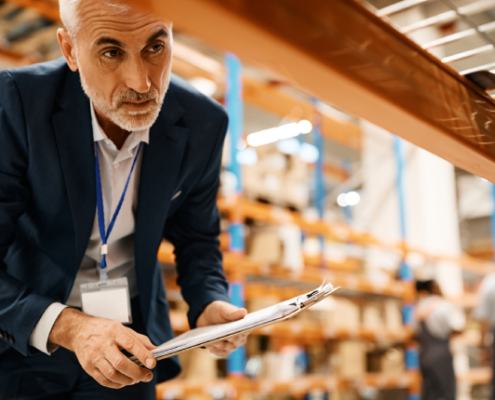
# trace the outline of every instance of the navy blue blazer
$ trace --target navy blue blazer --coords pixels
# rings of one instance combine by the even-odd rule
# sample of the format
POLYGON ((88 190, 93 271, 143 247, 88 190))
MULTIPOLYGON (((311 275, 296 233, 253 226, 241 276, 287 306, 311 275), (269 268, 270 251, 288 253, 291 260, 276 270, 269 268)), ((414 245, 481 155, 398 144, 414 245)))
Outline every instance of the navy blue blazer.
MULTIPOLYGON (((0 355, 11 347, 26 356, 37 352, 28 344, 31 332, 47 307, 55 301, 66 302, 87 247, 95 218, 96 206, 95 159, 89 100, 81 88, 79 74, 70 71, 63 58, 51 62, 0 72, 0 355)), ((142 314, 147 334, 153 343, 159 344, 173 337, 162 275, 156 255, 163 237, 175 245, 179 286, 190 308, 188 318, 192 327, 204 306, 215 300, 229 301, 228 285, 222 271, 222 257, 218 247, 219 215, 216 204, 222 149, 229 119, 222 107, 201 94, 179 78, 173 76, 159 116, 150 131, 149 145, 144 144, 135 225, 135 264, 142 314), (179 190, 181 195, 171 200, 179 190)), ((172 378, 181 371, 176 358, 158 363, 159 381, 172 378)))

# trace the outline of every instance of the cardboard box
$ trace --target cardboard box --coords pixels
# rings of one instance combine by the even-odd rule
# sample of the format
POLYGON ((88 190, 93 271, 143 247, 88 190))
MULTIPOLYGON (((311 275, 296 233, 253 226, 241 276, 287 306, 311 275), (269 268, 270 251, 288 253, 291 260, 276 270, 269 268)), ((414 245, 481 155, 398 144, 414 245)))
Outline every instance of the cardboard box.
POLYGON ((210 354, 208 350, 204 349, 195 349, 178 354, 182 368, 182 371, 177 379, 200 381, 211 381, 217 379, 217 362, 214 356, 210 354))
POLYGON ((282 241, 279 235, 278 227, 271 227, 258 228, 256 227, 252 229, 252 234, 249 239, 248 242, 247 254, 250 259, 256 262, 271 264, 281 264, 283 253, 282 241))
POLYGON ((288 268, 294 271, 301 271, 304 266, 302 251, 302 233, 300 229, 297 225, 287 224, 279 228, 279 233, 283 246, 283 251, 281 263, 284 267, 288 268))
POLYGON ((367 361, 366 356, 366 343, 354 341, 338 341, 333 346, 333 350, 330 356, 330 364, 333 370, 338 376, 346 378, 357 378, 363 376, 366 372, 367 361))
POLYGON ((400 374, 404 372, 405 368, 405 360, 404 351, 401 347, 383 348, 375 348, 367 354, 368 372, 373 373, 396 374, 400 374))
POLYGON ((360 310, 358 305, 348 299, 337 297, 336 302, 334 310, 332 314, 332 318, 329 322, 330 326, 333 326, 337 328, 347 329, 352 332, 357 332, 360 328, 361 325, 360 320, 360 310))
POLYGON ((399 300, 392 299, 388 299, 384 301, 384 315, 385 329, 388 331, 397 332, 403 330, 402 317, 401 304, 399 300))
POLYGON ((362 328, 372 330, 376 332, 381 332, 385 329, 385 325, 383 315, 383 308, 381 302, 368 302, 363 306, 362 315, 362 328))
POLYGON ((405 358, 404 351, 402 348, 394 347, 387 350, 383 355, 381 359, 381 372, 387 374, 399 374, 405 372, 405 358))
POLYGON ((246 307, 249 313, 250 313, 269 307, 279 303, 280 302, 278 298, 274 297, 270 297, 266 296, 268 297, 263 297, 249 300, 246 304, 246 307))

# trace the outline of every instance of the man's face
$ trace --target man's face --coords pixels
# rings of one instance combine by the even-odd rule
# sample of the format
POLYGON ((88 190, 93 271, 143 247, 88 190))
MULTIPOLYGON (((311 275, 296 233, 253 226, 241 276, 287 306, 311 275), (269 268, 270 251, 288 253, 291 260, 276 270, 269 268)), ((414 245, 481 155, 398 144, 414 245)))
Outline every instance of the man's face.
POLYGON ((79 9, 80 27, 76 35, 77 62, 84 90, 97 109, 122 129, 129 131, 144 129, 152 126, 158 115, 169 84, 172 58, 172 24, 165 22, 150 14, 132 9, 124 3, 116 6, 109 5, 99 0, 82 1, 79 9))

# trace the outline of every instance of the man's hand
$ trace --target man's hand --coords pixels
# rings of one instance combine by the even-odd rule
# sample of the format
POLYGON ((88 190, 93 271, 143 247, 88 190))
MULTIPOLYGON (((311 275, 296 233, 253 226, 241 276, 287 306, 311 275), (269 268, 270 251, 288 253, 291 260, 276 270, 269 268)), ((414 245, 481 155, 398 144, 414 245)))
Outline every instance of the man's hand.
MULTIPOLYGON (((246 309, 233 306, 233 305, 223 301, 214 301, 207 306, 198 318, 196 326, 201 327, 226 323, 238 320, 244 318, 247 313, 246 309)), ((243 334, 205 346, 213 354, 219 356, 226 356, 230 353, 246 343, 247 334, 243 334)))
POLYGON ((80 364, 86 372, 102 385, 111 388, 117 389, 140 382, 151 382, 153 375, 150 371, 131 362, 121 351, 122 348, 137 357, 141 363, 151 369, 156 366, 156 361, 150 350, 156 348, 145 335, 141 335, 117 322, 102 318, 93 317, 71 308, 66 308, 62 312, 53 327, 48 339, 49 343, 61 346, 75 353, 80 364))

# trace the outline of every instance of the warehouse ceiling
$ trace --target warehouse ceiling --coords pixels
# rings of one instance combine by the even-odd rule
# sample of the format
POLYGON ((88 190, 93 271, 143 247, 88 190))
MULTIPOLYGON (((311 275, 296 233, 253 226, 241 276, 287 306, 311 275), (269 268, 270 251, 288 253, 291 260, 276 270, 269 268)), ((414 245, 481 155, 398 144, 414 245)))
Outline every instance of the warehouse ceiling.
POLYGON ((366 3, 375 14, 386 21, 444 62, 463 74, 483 69, 495 70, 495 0, 409 0, 405 1, 377 0, 368 0, 366 3))

